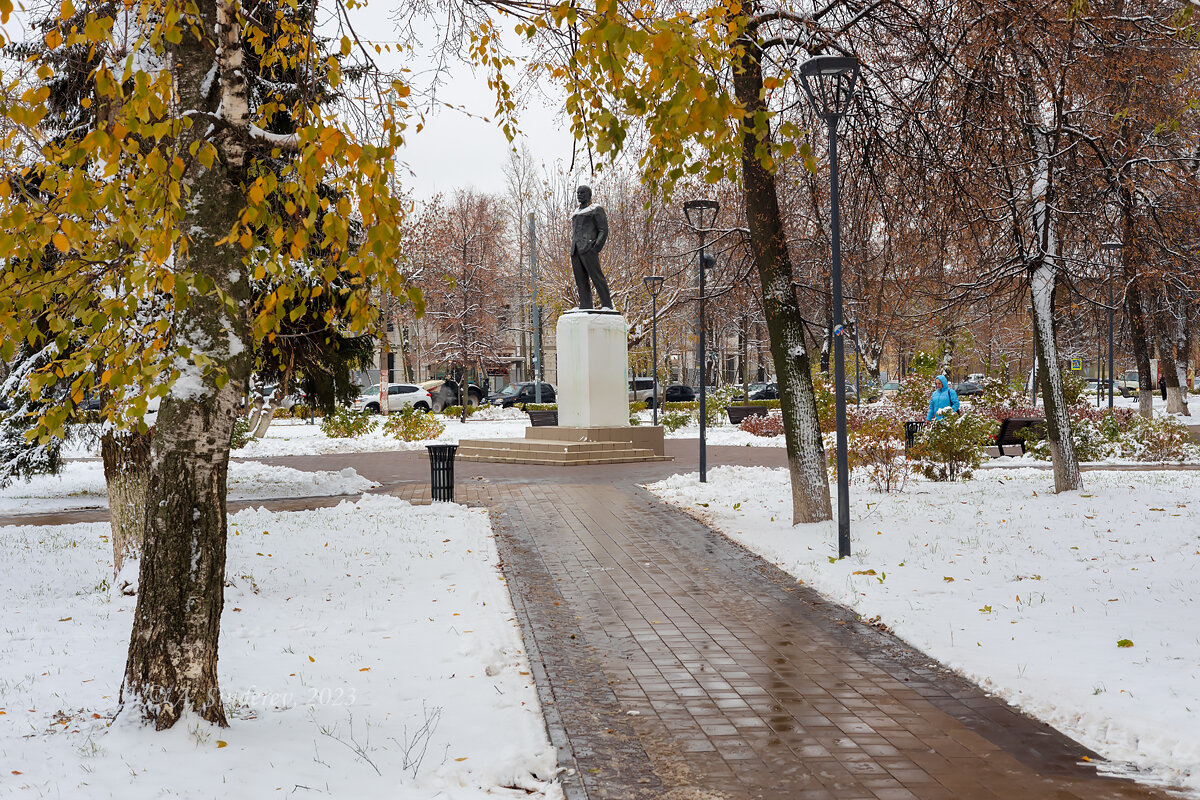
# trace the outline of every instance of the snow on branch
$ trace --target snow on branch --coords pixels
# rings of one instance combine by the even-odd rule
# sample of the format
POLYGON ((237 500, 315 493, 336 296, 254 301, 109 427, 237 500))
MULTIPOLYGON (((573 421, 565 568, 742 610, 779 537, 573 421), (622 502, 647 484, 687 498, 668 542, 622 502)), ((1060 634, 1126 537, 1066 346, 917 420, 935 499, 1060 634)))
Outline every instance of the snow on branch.
POLYGON ((251 123, 248 130, 249 137, 253 140, 267 143, 275 147, 294 152, 299 150, 299 135, 295 133, 289 134, 278 134, 267 131, 251 123))

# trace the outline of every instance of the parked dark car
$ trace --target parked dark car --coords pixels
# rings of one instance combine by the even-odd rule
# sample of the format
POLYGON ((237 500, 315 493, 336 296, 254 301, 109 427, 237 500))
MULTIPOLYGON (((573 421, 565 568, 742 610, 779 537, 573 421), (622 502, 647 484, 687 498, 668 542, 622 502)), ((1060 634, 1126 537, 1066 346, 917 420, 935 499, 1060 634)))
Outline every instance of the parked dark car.
POLYGON ((690 402, 696 399, 695 391, 690 386, 681 384, 675 384, 666 386, 663 392, 662 400, 664 403, 681 402, 690 402))
POLYGON ((752 395, 758 391, 766 387, 766 382, 750 382, 747 388, 749 392, 743 393, 740 389, 740 384, 733 384, 738 388, 738 392, 732 397, 731 402, 736 403, 745 402, 747 393, 752 395))
MULTIPOLYGON (((487 402, 492 405, 507 408, 536 402, 535 382, 522 382, 508 385, 498 393, 488 397, 487 402)), ((551 384, 545 382, 541 384, 541 403, 556 403, 555 389, 551 384)))
POLYGON ((752 392, 749 399, 752 400, 778 400, 778 390, 777 383, 772 382, 756 392, 752 392))
POLYGON ((983 393, 983 388, 979 383, 972 381, 965 381, 955 385, 955 392, 961 397, 981 396, 983 393))

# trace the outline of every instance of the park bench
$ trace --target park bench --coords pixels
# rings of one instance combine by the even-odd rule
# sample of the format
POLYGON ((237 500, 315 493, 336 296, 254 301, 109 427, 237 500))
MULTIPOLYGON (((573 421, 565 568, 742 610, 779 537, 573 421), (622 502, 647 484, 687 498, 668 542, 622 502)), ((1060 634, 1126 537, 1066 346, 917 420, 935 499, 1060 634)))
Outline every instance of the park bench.
POLYGON ((558 414, 557 410, 525 410, 530 419, 531 426, 535 427, 548 426, 558 426, 558 414))
POLYGON ((925 426, 926 422, 918 420, 916 421, 905 421, 905 450, 906 456, 913 446, 920 430, 925 426))
POLYGON ((1018 418, 1014 417, 1001 421, 999 433, 996 438, 996 445, 1001 456, 1005 455, 1004 450, 1005 446, 1019 445, 1023 454, 1026 449, 1026 440, 1030 437, 1045 439, 1044 418, 1018 418), (1021 435, 1026 429, 1031 429, 1025 435, 1021 435))
POLYGON ((728 416, 730 423, 734 425, 740 425, 748 416, 767 416, 768 409, 764 406, 726 406, 725 410, 728 416))

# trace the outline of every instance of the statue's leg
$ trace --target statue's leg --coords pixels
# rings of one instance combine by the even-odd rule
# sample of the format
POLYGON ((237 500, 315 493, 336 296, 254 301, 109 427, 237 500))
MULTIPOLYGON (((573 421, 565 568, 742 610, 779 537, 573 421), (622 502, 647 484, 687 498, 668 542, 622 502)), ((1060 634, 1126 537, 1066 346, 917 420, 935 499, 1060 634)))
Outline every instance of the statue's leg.
POLYGON ((571 259, 579 300, 578 308, 583 309, 593 309, 591 290, 588 278, 588 271, 585 266, 580 255, 576 253, 572 253, 571 259))
POLYGON ((608 285, 602 272, 598 254, 590 251, 582 256, 584 263, 587 268, 587 273, 595 287, 601 307, 613 308, 608 285))

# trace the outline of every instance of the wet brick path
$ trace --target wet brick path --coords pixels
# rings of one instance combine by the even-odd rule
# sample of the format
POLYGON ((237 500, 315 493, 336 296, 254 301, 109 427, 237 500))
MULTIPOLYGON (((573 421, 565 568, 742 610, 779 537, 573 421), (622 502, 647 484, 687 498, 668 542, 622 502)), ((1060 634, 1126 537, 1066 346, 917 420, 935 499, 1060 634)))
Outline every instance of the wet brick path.
POLYGON ((1097 757, 1049 728, 1029 720, 808 591, 771 566, 688 517, 670 510, 632 483, 545 484, 472 487, 471 494, 492 506, 502 558, 531 653, 544 664, 537 677, 554 734, 564 761, 577 769, 568 798, 705 797, 853 800, 1047 798, 1087 800, 1155 797, 1154 793, 1130 782, 1101 777, 1081 757, 1097 757))

